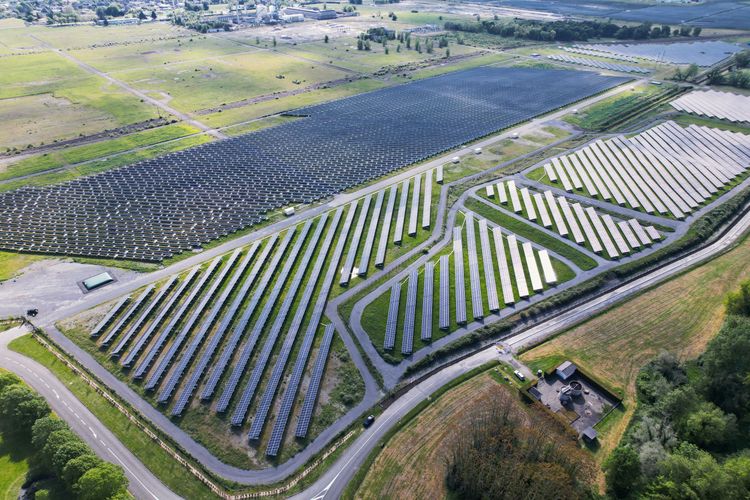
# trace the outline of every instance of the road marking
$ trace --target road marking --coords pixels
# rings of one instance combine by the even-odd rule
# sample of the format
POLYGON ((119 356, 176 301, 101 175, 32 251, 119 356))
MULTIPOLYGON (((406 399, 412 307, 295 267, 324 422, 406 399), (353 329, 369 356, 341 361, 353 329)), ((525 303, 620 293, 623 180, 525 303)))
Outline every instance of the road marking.
POLYGON ((91 426, 88 426, 88 428, 92 434, 95 439, 97 439, 97 435, 91 426))
POLYGON ((57 399, 60 399, 60 395, 58 393, 55 389, 52 389, 52 391, 57 399))
POLYGON ((130 469, 114 452, 111 448, 107 447, 107 449, 112 455, 133 478, 149 493, 154 499, 158 500, 158 496, 153 493, 143 482, 137 475, 133 473, 130 469))

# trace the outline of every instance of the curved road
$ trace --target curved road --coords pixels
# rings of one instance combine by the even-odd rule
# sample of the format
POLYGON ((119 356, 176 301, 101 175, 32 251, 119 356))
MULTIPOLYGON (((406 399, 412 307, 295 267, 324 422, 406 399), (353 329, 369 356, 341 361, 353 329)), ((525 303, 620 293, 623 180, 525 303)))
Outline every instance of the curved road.
MULTIPOLYGON (((475 354, 434 374, 408 391, 382 413, 372 427, 359 436, 343 453, 330 469, 306 490, 293 498, 308 499, 338 498, 370 452, 374 449, 379 440, 413 408, 436 390, 467 371, 494 359, 498 359, 498 353, 494 345, 475 354)), ((705 248, 621 286, 571 310, 502 341, 514 351, 523 347, 537 343, 555 334, 565 330, 627 298, 662 282, 666 279, 725 251, 738 241, 750 227, 750 213, 746 214, 717 241, 705 248)))
POLYGON ((69 424, 72 430, 88 444, 98 456, 112 463, 122 466, 129 481, 129 490, 136 498, 146 500, 156 499, 164 500, 181 498, 170 490, 111 433, 75 396, 63 383, 44 366, 29 358, 7 348, 9 342, 30 332, 24 327, 17 327, 10 330, 0 333, 0 367, 15 373, 27 384, 45 398, 54 412, 69 424))

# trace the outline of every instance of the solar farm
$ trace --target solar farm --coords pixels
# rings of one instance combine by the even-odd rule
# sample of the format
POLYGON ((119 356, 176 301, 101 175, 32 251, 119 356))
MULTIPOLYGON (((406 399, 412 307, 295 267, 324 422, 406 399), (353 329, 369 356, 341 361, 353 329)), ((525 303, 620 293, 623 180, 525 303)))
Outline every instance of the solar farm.
POLYGON ((600 53, 607 53, 616 56, 640 59, 659 63, 682 64, 696 64, 703 67, 711 66, 731 56, 742 49, 738 45, 720 41, 703 41, 699 42, 682 42, 657 44, 649 43, 627 44, 579 44, 574 47, 600 53))
POLYGON ((468 142, 620 84, 626 79, 572 71, 487 67, 458 72, 290 112, 301 119, 250 134, 205 145, 78 180, 43 188, 24 188, 0 194, 0 248, 17 251, 155 261, 159 261, 260 223, 269 212, 289 204, 312 203, 468 142))
POLYGON ((694 91, 680 97, 671 102, 672 107, 679 111, 687 113, 735 122, 745 123, 750 121, 750 97, 729 92, 722 92, 711 90, 704 91, 694 91))
MULTIPOLYGON (((0 75, 0 116, 19 131, 0 157, 0 330, 9 316, 36 327, 27 341, 60 363, 48 368, 84 377, 82 384, 65 383, 105 426, 120 419, 113 439, 131 439, 135 459, 123 460, 131 486, 141 464, 180 498, 328 497, 426 497, 425 490, 364 491, 350 480, 372 451, 392 445, 391 437, 418 424, 429 395, 481 365, 487 383, 515 392, 541 368, 519 354, 525 347, 544 348, 549 337, 566 331, 673 276, 734 237, 750 197, 750 95, 742 85, 750 74, 748 34, 722 27, 742 23, 750 8, 713 0, 689 7, 649 3, 515 0, 445 3, 404 0, 387 6, 369 3, 296 6, 302 15, 214 3, 173 25, 174 18, 113 19, 84 26, 48 27, 18 18, 13 26, 0 19, 0 54, 13 70, 0 75), (40 105, 60 113, 57 131, 52 116, 41 116, 40 105), (697 17, 669 22, 689 9, 697 17)), ((93 424, 89 429, 116 458, 121 450, 93 424)), ((143 473, 144 490, 158 490, 143 473)), ((606 454, 618 445, 601 439, 606 454)))

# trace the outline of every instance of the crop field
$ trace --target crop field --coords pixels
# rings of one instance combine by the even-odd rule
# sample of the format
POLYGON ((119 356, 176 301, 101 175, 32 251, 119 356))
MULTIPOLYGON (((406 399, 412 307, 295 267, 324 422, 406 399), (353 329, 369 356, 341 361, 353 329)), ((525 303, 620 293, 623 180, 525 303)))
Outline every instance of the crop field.
POLYGON ((750 258, 750 242, 746 239, 736 248, 713 260, 650 290, 586 322, 523 354, 521 358, 533 368, 547 368, 567 359, 572 360, 612 387, 621 389, 625 397, 625 416, 609 426, 605 435, 600 434, 603 452, 597 454, 601 459, 616 445, 632 414, 635 402, 635 381, 639 370, 644 364, 663 351, 673 352, 683 359, 693 358, 704 350, 706 343, 715 335, 723 321, 724 313, 723 299, 728 292, 737 288, 741 282, 750 278, 750 269, 746 264, 750 258))
POLYGON ((445 498, 446 494, 443 459, 445 447, 453 431, 474 408, 484 400, 495 397, 506 389, 486 372, 474 377, 445 393, 396 434, 389 442, 370 467, 360 487, 356 493, 356 497, 366 499, 389 498, 445 498))

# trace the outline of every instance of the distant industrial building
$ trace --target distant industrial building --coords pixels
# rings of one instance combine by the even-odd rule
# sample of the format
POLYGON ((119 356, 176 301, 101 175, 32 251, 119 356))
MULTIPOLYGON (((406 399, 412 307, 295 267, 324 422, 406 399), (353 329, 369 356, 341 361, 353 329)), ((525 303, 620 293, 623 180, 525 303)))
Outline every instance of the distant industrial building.
POLYGON ((284 10, 284 15, 294 15, 299 14, 308 19, 321 20, 336 19, 337 15, 336 11, 331 9, 321 10, 299 7, 286 7, 284 10))

